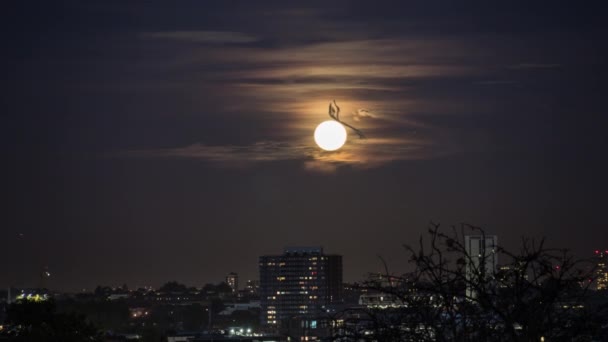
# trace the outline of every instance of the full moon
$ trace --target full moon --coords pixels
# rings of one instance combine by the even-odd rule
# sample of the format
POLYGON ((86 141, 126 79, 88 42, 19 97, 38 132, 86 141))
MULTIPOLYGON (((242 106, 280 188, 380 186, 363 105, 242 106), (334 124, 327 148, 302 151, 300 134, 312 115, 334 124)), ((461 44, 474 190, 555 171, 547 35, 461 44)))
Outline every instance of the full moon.
POLYGON ((314 139, 318 146, 324 150, 329 151, 334 151, 342 147, 346 141, 347 135, 346 130, 342 124, 334 120, 329 120, 323 122, 316 127, 314 134, 314 139))

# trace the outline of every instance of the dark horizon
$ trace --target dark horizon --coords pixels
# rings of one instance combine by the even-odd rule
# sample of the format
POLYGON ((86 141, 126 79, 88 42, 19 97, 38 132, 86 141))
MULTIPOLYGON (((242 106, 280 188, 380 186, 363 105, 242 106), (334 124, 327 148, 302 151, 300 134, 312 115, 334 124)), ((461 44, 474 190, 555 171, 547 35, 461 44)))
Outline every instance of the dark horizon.
POLYGON ((99 285, 158 286, 171 279, 194 286, 218 282, 233 270, 244 280, 257 278, 259 255, 280 253, 288 245, 322 245, 328 253, 343 255, 345 282, 359 281, 367 272, 382 271, 379 253, 397 273, 408 261, 401 244, 416 244, 431 220, 447 227, 467 222, 498 236, 498 243, 515 250, 522 236, 547 238, 551 246, 569 248, 579 257, 591 257, 594 249, 608 249, 605 209, 608 180, 605 96, 608 76, 605 13, 600 2, 562 6, 553 2, 525 3, 368 3, 360 1, 297 4, 234 2, 126 3, 119 1, 4 4, 2 70, 2 204, 3 211, 0 286, 37 286, 42 268, 49 267, 49 288, 74 291, 99 285), (336 152, 322 152, 312 139, 315 127, 328 118, 328 103, 335 99, 340 106, 342 120, 366 133, 361 140, 350 130, 346 145, 336 152))

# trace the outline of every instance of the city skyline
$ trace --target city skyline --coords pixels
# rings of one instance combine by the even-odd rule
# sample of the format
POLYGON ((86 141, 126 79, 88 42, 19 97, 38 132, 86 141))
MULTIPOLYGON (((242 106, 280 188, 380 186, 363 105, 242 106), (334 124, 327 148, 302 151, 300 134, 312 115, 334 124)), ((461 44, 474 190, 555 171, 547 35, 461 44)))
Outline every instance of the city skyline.
POLYGON ((352 282, 384 269, 379 254, 396 273, 408 267, 408 255, 401 245, 415 245, 433 221, 445 228, 467 222, 499 237, 500 245, 515 251, 523 237, 546 238, 549 246, 571 249, 578 257, 593 257, 588 251, 607 246, 608 237, 604 210, 608 181, 605 99, 608 72, 604 12, 600 4, 512 3, 420 3, 344 1, 303 3, 198 1, 137 3, 117 1, 4 4, 1 91, 2 210, 0 287, 34 287, 43 282, 52 289, 76 291, 106 284, 155 287, 172 280, 195 285, 222 281, 229 272, 237 272, 241 282, 256 278, 259 255, 271 255, 284 246, 321 246, 343 257, 344 281, 352 282), (330 119, 347 128, 339 149, 325 152, 314 140, 315 127, 330 119))
MULTIPOLYGON (((201 289, 208 285, 218 285, 223 283, 231 288, 234 294, 243 291, 247 292, 252 283, 260 283, 259 270, 260 263, 258 259, 254 275, 248 278, 241 277, 239 271, 233 270, 217 278, 206 277, 202 282, 190 282, 175 278, 162 280, 158 283, 142 281, 131 283, 119 279, 113 282, 97 282, 93 287, 69 288, 60 288, 48 283, 52 276, 47 267, 36 273, 36 281, 32 280, 29 284, 14 282, 4 287, 8 289, 47 289, 53 291, 71 293, 90 292, 100 287, 120 288, 124 286, 134 289, 157 289, 171 282, 182 283, 187 286, 201 289), (240 286, 240 281, 245 283, 244 287, 240 286)), ((398 268, 392 268, 385 260, 380 253, 377 257, 380 264, 379 269, 366 271, 358 277, 344 280, 343 284, 363 284, 375 276, 386 277, 407 277, 412 267, 403 267, 408 263, 400 264, 398 268)), ((492 242, 492 250, 489 254, 486 267, 492 275, 504 264, 499 261, 502 254, 507 260, 511 257, 503 252, 511 253, 514 251, 497 251, 505 247, 496 243, 497 235, 484 235, 487 240, 492 242)), ((472 257, 472 262, 479 263, 479 259, 474 252, 480 247, 471 248, 469 242, 473 239, 481 241, 482 235, 464 235, 462 240, 463 246, 468 246, 467 251, 472 257)), ((604 289, 606 280, 608 276, 604 261, 599 261, 598 268, 595 272, 598 278, 596 282, 603 285, 594 285, 593 289, 604 289)), ((588 250, 585 256, 572 255, 586 262, 596 260, 603 260, 608 251, 603 251, 597 250, 588 250)), ((318 248, 323 254, 324 246, 306 247, 289 246, 284 248, 284 253, 296 253, 289 250, 308 249, 318 248)), ((264 255, 257 258, 270 257, 280 258, 280 255, 264 255)), ((422 236, 425 246, 431 241, 422 236)), ((481 265, 475 264, 474 269, 482 269, 481 265)), ((344 256, 339 255, 341 262, 344 256)), ((91 279, 92 284, 97 279, 91 279)), ((340 267, 341 273, 344 267, 340 267)), ((534 242, 541 242, 542 239, 534 242)))

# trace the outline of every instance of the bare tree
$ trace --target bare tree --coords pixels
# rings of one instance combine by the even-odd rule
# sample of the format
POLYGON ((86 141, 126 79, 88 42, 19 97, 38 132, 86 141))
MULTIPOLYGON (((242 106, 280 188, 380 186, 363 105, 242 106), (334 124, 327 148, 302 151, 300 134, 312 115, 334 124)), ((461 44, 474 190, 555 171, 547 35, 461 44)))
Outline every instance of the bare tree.
POLYGON ((404 246, 409 255, 414 270, 402 275, 392 275, 385 263, 384 281, 367 281, 362 289, 383 295, 388 300, 382 305, 355 308, 337 313, 333 318, 334 340, 349 341, 577 341, 587 341, 602 335, 602 327, 608 327, 608 312, 605 305, 594 305, 589 287, 594 275, 594 264, 589 260, 577 259, 567 250, 547 247, 544 240, 522 239, 520 250, 514 253, 495 245, 492 250, 502 261, 499 267, 489 270, 485 259, 496 256, 486 252, 472 256, 464 242, 465 235, 479 235, 485 238, 484 229, 464 224, 445 233, 438 224, 431 224, 427 239, 420 238, 417 246, 404 246))
POLYGON ((346 123, 340 119, 340 108, 337 104, 335 100, 333 100, 329 105, 329 110, 328 112, 330 117, 336 121, 347 127, 348 127, 356 133, 361 139, 365 138, 365 136, 362 131, 347 123, 346 123))

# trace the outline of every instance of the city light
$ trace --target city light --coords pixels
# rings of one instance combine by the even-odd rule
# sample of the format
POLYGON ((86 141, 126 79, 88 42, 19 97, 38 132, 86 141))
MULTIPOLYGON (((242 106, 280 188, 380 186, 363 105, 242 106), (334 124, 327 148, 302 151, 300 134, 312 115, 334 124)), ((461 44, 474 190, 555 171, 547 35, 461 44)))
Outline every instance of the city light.
POLYGON ((17 301, 18 300, 22 300, 34 302, 40 302, 45 301, 49 299, 49 297, 46 293, 41 295, 37 293, 34 294, 30 293, 23 293, 16 296, 17 301))
POLYGON ((0 277, 0 341, 66 341, 378 341, 608 341, 608 230, 605 223, 608 159, 600 156, 608 149, 606 104, 608 65, 606 5, 602 2, 415 2, 226 1, 41 1, 33 6, 24 1, 5 1, 2 89, 3 231, 1 236, 4 265, 0 277))

